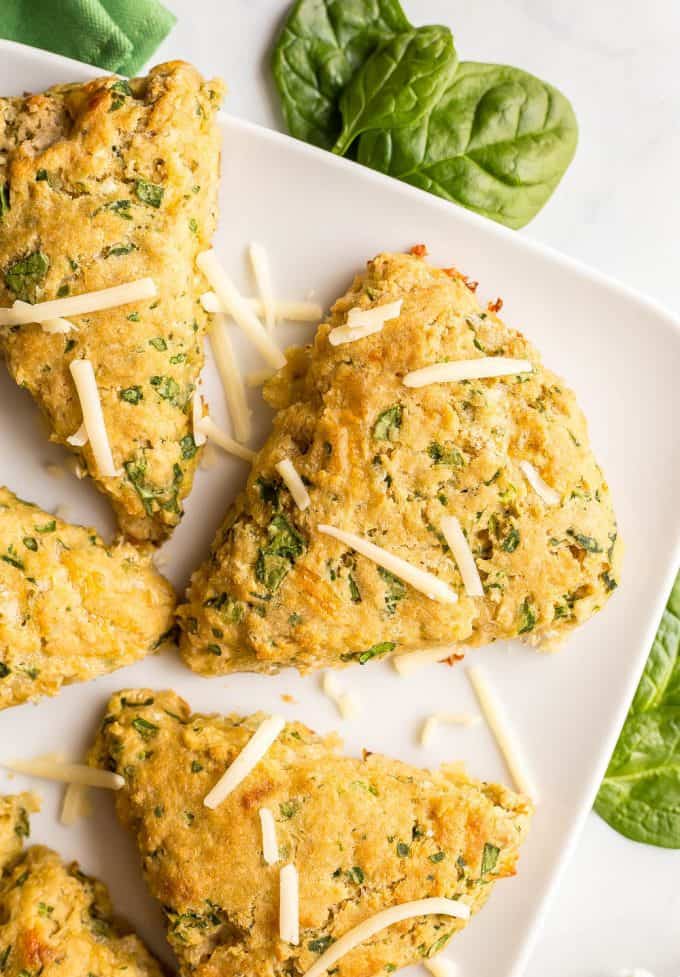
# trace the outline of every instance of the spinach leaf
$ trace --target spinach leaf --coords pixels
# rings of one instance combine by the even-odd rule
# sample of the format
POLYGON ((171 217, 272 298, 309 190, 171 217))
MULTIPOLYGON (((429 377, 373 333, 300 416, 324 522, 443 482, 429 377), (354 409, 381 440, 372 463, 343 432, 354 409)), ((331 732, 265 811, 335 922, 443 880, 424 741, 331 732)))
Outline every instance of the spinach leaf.
POLYGON ((617 831, 633 840, 667 848, 680 848, 680 573, 676 580, 663 615, 643 674, 595 802, 595 811, 617 831))
POLYGON ((0 183, 0 221, 1 223, 5 216, 10 211, 9 192, 9 183, 0 183))
POLYGON ((160 208, 164 194, 164 190, 163 186, 149 182, 145 180, 140 179, 136 181, 135 190, 137 196, 139 200, 155 208, 160 208))
POLYGON ((340 97, 339 104, 344 126, 332 151, 343 156, 357 137, 370 131, 389 129, 398 130, 413 126, 429 116, 456 70, 457 58, 451 33, 447 27, 429 26, 400 33, 381 45, 354 75, 340 97))
POLYGON ((273 51, 272 68, 287 128, 291 135, 327 149, 332 148, 342 127, 337 103, 341 92, 357 70, 375 50, 377 45, 399 32, 410 30, 410 25, 397 0, 299 0, 293 6, 273 51))
POLYGON ((572 159, 577 145, 577 124, 570 102, 554 87, 523 71, 509 66, 462 62, 442 95, 424 118, 406 128, 388 122, 360 136, 357 159, 366 165, 399 178, 513 228, 523 227, 546 204, 572 159))
POLYGON ((8 289, 13 292, 17 299, 31 303, 35 302, 38 289, 47 275, 50 265, 49 257, 40 251, 36 251, 8 266, 4 274, 5 283, 8 289))
POLYGON ((380 413, 377 417, 372 429, 372 436, 377 440, 397 440, 402 423, 403 415, 403 408, 401 404, 396 404, 380 413))

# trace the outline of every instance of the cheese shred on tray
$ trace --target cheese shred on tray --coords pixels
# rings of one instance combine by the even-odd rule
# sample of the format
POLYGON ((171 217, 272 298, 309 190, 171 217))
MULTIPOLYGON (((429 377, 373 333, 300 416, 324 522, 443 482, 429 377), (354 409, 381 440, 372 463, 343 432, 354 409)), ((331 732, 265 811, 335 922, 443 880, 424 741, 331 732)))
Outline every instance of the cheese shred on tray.
POLYGON ((123 690, 111 698, 88 760, 95 766, 122 774, 127 785, 114 795, 119 821, 135 835, 143 871, 152 895, 162 903, 169 941, 178 960, 180 973, 197 977, 285 977, 318 974, 337 964, 345 977, 383 974, 437 954, 483 905, 495 884, 518 871, 519 849, 530 826, 531 802, 501 786, 469 779, 456 765, 428 771, 373 753, 361 759, 344 756, 337 736, 320 737, 299 722, 288 722, 258 762, 213 811, 205 807, 203 798, 225 769, 236 763, 263 724, 262 713, 246 717, 192 714, 187 704, 172 691, 123 690))
POLYGON ((312 346, 288 350, 286 365, 265 382, 263 394, 276 413, 271 434, 255 458, 244 492, 232 503, 206 562, 195 572, 180 612, 183 659, 196 671, 206 675, 240 671, 273 672, 290 665, 301 671, 357 663, 453 644, 460 656, 467 648, 516 637, 544 648, 556 647, 568 632, 603 607, 617 586, 621 549, 608 486, 589 445, 586 421, 569 387, 543 364, 536 349, 492 311, 482 309, 461 275, 436 269, 416 255, 383 254, 371 261, 319 327, 312 346), (380 321, 380 331, 337 347, 330 342, 335 329, 355 330, 380 321), (304 508, 297 505, 295 484, 276 467, 287 458, 307 491, 304 508))

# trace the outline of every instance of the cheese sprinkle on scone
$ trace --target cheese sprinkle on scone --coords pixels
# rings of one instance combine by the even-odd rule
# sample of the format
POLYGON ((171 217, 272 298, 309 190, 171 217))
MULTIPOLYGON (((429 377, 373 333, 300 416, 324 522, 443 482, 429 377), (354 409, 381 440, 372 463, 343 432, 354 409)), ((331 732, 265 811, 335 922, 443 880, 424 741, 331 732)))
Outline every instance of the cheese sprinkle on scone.
POLYGON ((204 674, 334 666, 455 642, 463 648, 515 637, 548 648, 602 607, 617 585, 620 545, 608 486, 590 448, 586 422, 573 393, 545 366, 529 341, 501 321, 493 307, 482 309, 464 276, 452 269, 443 272, 413 254, 383 254, 372 260, 318 330, 313 346, 289 351, 287 365, 265 384, 265 397, 277 411, 271 435, 255 461, 244 493, 233 503, 204 565, 194 574, 180 615, 183 655, 189 667, 204 674), (393 310, 378 331, 335 347, 329 340, 335 330, 360 320, 358 310, 393 310), (310 500, 302 510, 277 469, 285 458, 295 467, 310 500), (446 535, 454 521, 458 531, 453 552, 446 535), (439 591, 429 587, 423 573, 440 580, 439 591), (399 576, 399 560, 413 569, 399 576))
MULTIPOLYGON (((140 689, 120 692, 111 698, 89 761, 125 776, 126 785, 115 798, 119 819, 135 836, 149 889, 163 906, 169 940, 185 977, 281 977, 304 974, 333 942, 382 910, 420 899, 441 898, 459 901, 473 913, 481 907, 498 879, 513 875, 531 814, 531 801, 500 786, 472 781, 453 766, 427 772, 373 753, 356 760, 342 754, 337 736, 320 737, 298 722, 288 722, 248 774, 212 811, 203 801, 264 722, 262 713, 248 717, 193 714, 177 694, 140 689), (298 943, 281 941, 280 932, 280 871, 294 865, 298 880, 298 943), (265 857, 260 813, 264 807, 273 814, 279 858, 265 857)), ((434 914, 396 924, 350 952, 337 963, 339 977, 372 977, 437 954, 466 921, 434 914)))
POLYGON ((51 89, 42 94, 0 100, 0 307, 70 298, 146 279, 155 283, 156 296, 69 318, 70 332, 50 332, 37 322, 0 328, 0 344, 14 380, 32 394, 48 418, 52 439, 66 445, 84 418, 70 369, 73 360, 88 360, 92 366, 114 466, 101 473, 91 443, 74 448, 99 488, 110 497, 123 532, 137 539, 161 541, 179 521, 198 460, 191 424, 191 403, 202 365, 206 316, 197 298, 208 284, 195 266, 195 257, 209 245, 216 221, 220 134, 215 117, 224 93, 221 81, 206 82, 189 64, 173 62, 155 67, 147 77, 128 81, 113 77, 51 89))
POLYGON ((22 500, 0 485, 0 710, 45 695, 56 695, 63 685, 87 680, 129 664, 149 654, 173 627, 174 593, 171 585, 153 568, 151 548, 118 541, 108 547, 94 529, 73 525, 22 500))

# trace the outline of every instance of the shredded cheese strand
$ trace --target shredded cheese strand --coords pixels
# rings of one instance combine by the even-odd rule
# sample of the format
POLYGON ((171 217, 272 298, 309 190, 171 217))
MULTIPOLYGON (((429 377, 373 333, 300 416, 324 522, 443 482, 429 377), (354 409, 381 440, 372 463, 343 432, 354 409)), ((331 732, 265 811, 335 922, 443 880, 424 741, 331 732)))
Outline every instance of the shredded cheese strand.
POLYGON ((150 277, 95 291, 30 305, 23 303, 21 308, 17 308, 17 303, 10 309, 4 308, 0 309, 0 325, 21 325, 35 322, 39 323, 65 317, 89 314, 156 297, 158 293, 155 282, 150 277))
POLYGON ((261 386, 277 372, 270 369, 264 368, 265 369, 249 372, 251 373, 246 374, 246 383, 248 387, 253 388, 261 386))
POLYGON ((252 242, 249 248, 249 256, 254 277, 259 293, 264 315, 265 326, 271 333, 276 325, 276 314, 269 259, 266 250, 260 243, 252 242))
POLYGON ((402 298, 398 300, 380 305, 369 309, 363 309, 359 307, 355 307, 349 310, 347 317, 347 326, 353 329, 363 328, 367 326, 377 325, 381 328, 386 322, 398 317, 400 315, 403 302, 402 298))
POLYGON ((559 493, 545 482, 534 466, 528 461, 523 460, 519 462, 519 466, 526 479, 535 492, 547 505, 555 505, 559 504, 561 497, 559 493))
POLYGON ((267 865, 272 865, 278 862, 279 858, 279 852, 277 840, 275 820, 270 809, 266 808, 260 808, 259 815, 261 824, 263 855, 264 860, 267 865))
POLYGON ((248 406, 242 378, 238 368, 224 314, 218 311, 209 330, 210 343, 221 380, 237 442, 247 442, 252 435, 251 412, 248 406))
POLYGON ((472 552, 458 520, 455 516, 444 516, 441 521, 441 530, 456 562, 462 578, 466 593, 469 597, 484 597, 484 591, 472 552))
POLYGON ((295 946, 299 945, 299 881, 297 869, 294 864, 288 864, 280 870, 280 939, 284 942, 295 946))
POLYGON ((428 664, 442 662, 458 652, 458 645, 451 644, 415 650, 394 656, 392 662, 397 672, 404 678, 428 664))
POLYGON ((307 971, 304 977, 321 977, 343 957, 357 946, 370 939, 382 930, 396 923, 421 916, 434 915, 442 915, 467 920, 470 916, 470 909, 465 903, 441 897, 433 897, 396 905, 375 914, 346 933, 333 943, 314 963, 307 971))
POLYGON ((267 752, 285 726, 285 719, 279 715, 274 715, 269 717, 262 722, 249 741, 204 799, 204 805, 210 809, 216 809, 225 799, 247 776, 267 752))
POLYGON ((196 260, 197 265, 206 277, 215 291, 224 312, 231 315, 261 354, 274 368, 279 369, 286 364, 286 358, 280 349, 276 346, 251 307, 241 295, 234 284, 221 266, 214 250, 210 249, 199 254, 196 260))
POLYGON ((485 718, 511 775, 517 790, 528 796, 535 802, 538 798, 538 792, 528 770, 515 732, 511 726, 501 702, 489 684, 482 670, 478 665, 467 669, 468 677, 474 690, 485 718))
POLYGON ((420 744, 425 747, 430 744, 434 737, 438 726, 443 724, 450 725, 458 725, 466 727, 471 727, 477 725, 481 722, 481 716, 470 713, 451 713, 437 712, 426 718, 422 726, 420 736, 420 744))
POLYGON ((115 467, 105 422, 99 393, 92 364, 89 359, 77 359, 70 362, 70 370, 79 399, 83 416, 83 422, 95 461, 97 473, 101 477, 116 477, 119 473, 115 467))
POLYGON ((323 675, 321 685, 324 693, 336 706, 340 715, 343 719, 348 720, 356 717, 360 710, 359 700, 356 695, 350 692, 344 692, 341 688, 334 674, 330 671, 326 671, 323 675))
POLYGON ((433 958, 424 960, 424 965, 434 977, 459 977, 459 968, 452 960, 439 956, 433 958))
POLYGON ((462 360, 433 364, 406 374, 403 379, 404 385, 411 388, 417 388, 434 383, 449 382, 459 382, 464 380, 487 379, 516 375, 533 372, 533 365, 529 360, 500 357, 481 357, 470 360, 462 360))
POLYGON ((334 347, 357 341, 361 339, 381 331, 383 327, 384 323, 375 323, 354 327, 347 325, 337 327, 331 330, 328 334, 329 343, 334 347))
POLYGON ((200 429, 200 424, 204 416, 203 409, 203 400, 201 394, 196 390, 192 397, 192 430, 194 441, 197 447, 202 447, 206 442, 206 435, 200 429))
POLYGON ((92 807, 89 800, 89 788, 81 784, 71 783, 66 786, 64 793, 60 815, 60 821, 64 826, 71 827, 81 817, 89 816, 92 812, 92 807))
MULTIPOLYGON (((306 301, 288 300, 275 300, 274 305, 275 318, 283 320, 301 323, 318 323, 323 315, 322 306, 318 303, 306 301)), ((214 291, 207 291, 201 295, 200 300, 205 311, 211 313, 218 311, 222 307, 214 291)), ((258 317, 264 316, 265 311, 262 299, 250 297, 243 299, 258 317)))
POLYGON ((86 786, 116 790, 120 790, 125 784, 124 778, 116 773, 91 767, 84 764, 56 762, 43 757, 30 760, 16 760, 1 762, 0 766, 13 771, 59 782, 80 784, 86 786))
POLYGON ((83 421, 78 429, 71 435, 66 438, 67 442, 74 447, 84 447, 88 442, 88 436, 85 423, 83 421))
MULTIPOLYGON (((78 331, 76 326, 68 320, 61 318, 53 318, 40 323, 42 331, 48 334, 66 334, 72 331, 78 331)), ((13 309, 32 309, 33 307, 28 303, 18 300, 13 305, 13 309)))
POLYGON ((411 586, 431 599, 439 602, 451 604, 458 600, 457 594, 444 582, 434 575, 415 566, 353 533, 341 530, 329 525, 317 525, 318 531, 332 537, 350 547, 360 554, 392 573, 411 586))
POLYGON ((216 444, 228 453, 250 463, 254 461, 256 453, 242 445, 230 437, 219 428, 215 424, 209 415, 205 415, 200 420, 196 429, 208 439, 216 444))
POLYGON ((294 501, 299 509, 303 511, 308 508, 311 503, 310 497, 306 487, 295 467, 289 458, 284 458, 275 465, 276 470, 278 471, 289 490, 294 501))

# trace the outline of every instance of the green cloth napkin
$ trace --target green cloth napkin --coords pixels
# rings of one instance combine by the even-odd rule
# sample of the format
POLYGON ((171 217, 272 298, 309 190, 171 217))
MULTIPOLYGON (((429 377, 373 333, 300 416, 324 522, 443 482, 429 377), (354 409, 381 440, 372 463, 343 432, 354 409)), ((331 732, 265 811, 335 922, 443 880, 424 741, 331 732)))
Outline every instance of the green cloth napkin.
POLYGON ((47 50, 124 75, 134 75, 147 61, 175 23, 176 18, 156 0, 0 0, 0 37, 47 50))

